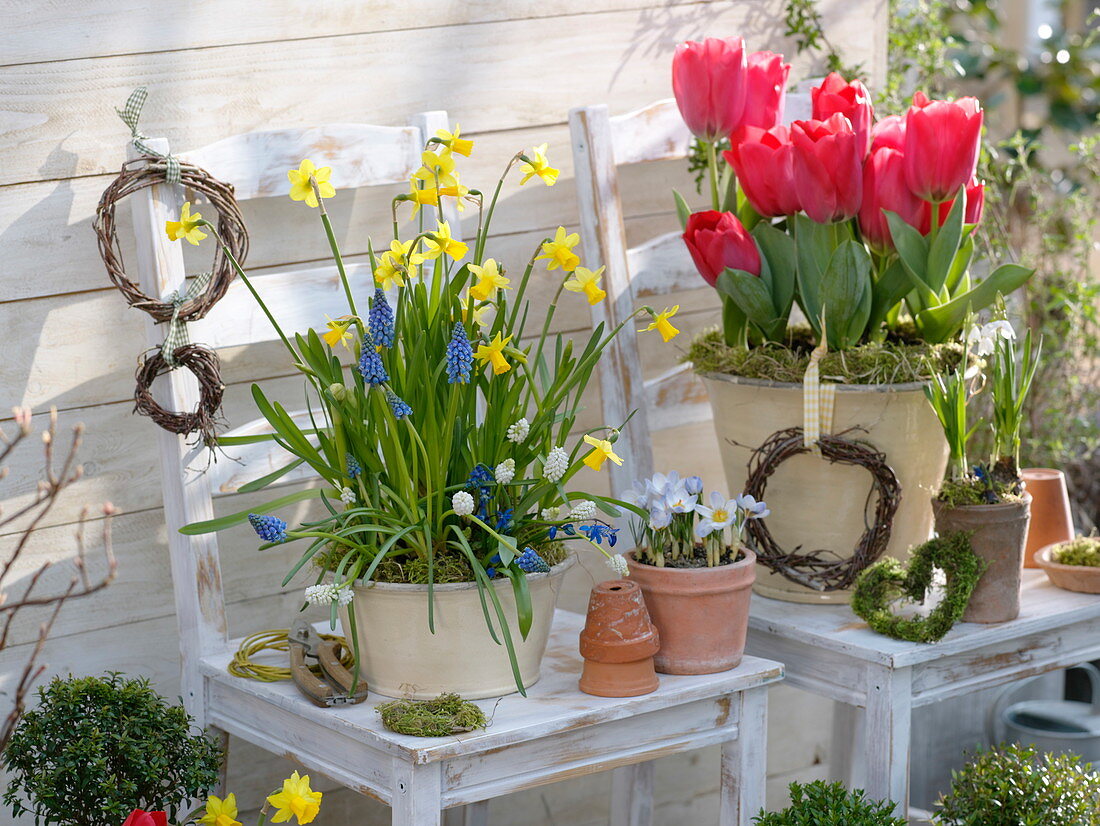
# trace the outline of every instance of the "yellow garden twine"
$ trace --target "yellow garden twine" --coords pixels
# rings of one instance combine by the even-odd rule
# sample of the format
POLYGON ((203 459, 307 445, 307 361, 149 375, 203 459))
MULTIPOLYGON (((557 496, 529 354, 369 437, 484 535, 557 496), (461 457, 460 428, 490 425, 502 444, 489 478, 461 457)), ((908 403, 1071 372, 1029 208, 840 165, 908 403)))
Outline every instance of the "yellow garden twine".
MULTIPOLYGON (((288 628, 257 632, 245 638, 227 667, 227 672, 236 677, 252 679, 264 682, 277 682, 291 679, 292 673, 290 667, 284 667, 253 663, 252 658, 264 651, 275 651, 289 653, 288 628)), ((339 642, 341 650, 341 663, 349 668, 355 663, 344 637, 321 634, 322 640, 339 642)), ((310 671, 321 677, 321 671, 318 665, 310 665, 310 671)))

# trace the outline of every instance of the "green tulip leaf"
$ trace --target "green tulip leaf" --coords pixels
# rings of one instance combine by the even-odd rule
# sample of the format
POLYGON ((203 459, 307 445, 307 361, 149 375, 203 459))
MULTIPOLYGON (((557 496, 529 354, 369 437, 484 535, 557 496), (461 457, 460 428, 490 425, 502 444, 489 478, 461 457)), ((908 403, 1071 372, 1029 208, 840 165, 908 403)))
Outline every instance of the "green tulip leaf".
MULTIPOLYGON (((963 282, 963 276, 967 271, 973 256, 975 245, 973 235, 968 235, 961 244, 958 253, 953 259, 951 268, 948 273, 945 285, 949 292, 953 295, 963 282)), ((969 279, 963 290, 969 289, 969 279)))
POLYGON ((745 344, 746 339, 748 319, 745 313, 737 304, 731 296, 720 292, 722 303, 722 311, 724 340, 727 346, 733 347, 745 344))
POLYGON ((928 285, 926 272, 929 250, 927 241, 918 230, 910 226, 897 214, 888 210, 883 210, 890 228, 891 238, 906 271, 910 276, 913 286, 917 291, 920 299, 934 298, 935 291, 928 285))
POLYGON ((776 317, 787 318, 792 306, 794 297, 798 264, 795 241, 790 235, 765 222, 761 222, 753 229, 752 234, 757 243, 770 274, 770 292, 776 317))
POLYGON ((853 241, 843 241, 831 256, 820 284, 820 296, 823 307, 829 346, 835 349, 844 349, 855 343, 862 335, 870 315, 872 303, 871 290, 871 262, 870 257, 863 245, 853 241))
POLYGON ((921 311, 915 316, 914 320, 924 339, 931 343, 941 343, 949 340, 961 328, 969 314, 978 312, 993 303, 999 294, 1006 295, 1021 287, 1035 271, 1016 264, 1005 264, 998 268, 976 286, 968 291, 959 295, 942 305, 921 311))
POLYGON ((829 225, 818 224, 800 213, 793 218, 794 223, 797 261, 797 282, 800 305, 815 333, 820 334, 821 302, 819 288, 826 267, 834 248, 831 229, 829 225))
POLYGON ((935 238, 931 243, 928 256, 926 279, 931 289, 938 292, 943 288, 952 270, 962 237, 963 216, 965 207, 965 191, 960 191, 944 223, 939 229, 935 238))
POLYGON ((906 295, 912 287, 910 278, 900 260, 895 258, 874 284, 871 291, 872 297, 872 305, 868 325, 873 334, 885 320, 890 312, 906 295))
POLYGON ((771 295, 762 279, 742 270, 727 269, 719 277, 717 284, 718 290, 731 298, 752 322, 768 333, 777 320, 771 295))
POLYGON ((692 212, 690 207, 682 195, 677 191, 673 189, 673 194, 677 213, 682 229, 686 229, 687 222, 692 212))

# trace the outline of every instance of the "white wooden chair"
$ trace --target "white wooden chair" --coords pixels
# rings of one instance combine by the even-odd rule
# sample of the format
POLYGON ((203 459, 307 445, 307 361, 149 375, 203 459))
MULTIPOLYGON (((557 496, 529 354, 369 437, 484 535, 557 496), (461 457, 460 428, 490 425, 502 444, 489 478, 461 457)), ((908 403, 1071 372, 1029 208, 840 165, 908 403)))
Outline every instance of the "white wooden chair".
MULTIPOLYGON (((674 99, 666 99, 629 113, 612 117, 606 104, 575 108, 569 114, 583 249, 592 269, 604 265, 605 301, 591 307, 593 322, 615 326, 641 303, 656 305, 661 297, 704 286, 678 231, 660 235, 633 249, 627 246, 618 178, 618 166, 686 158, 692 137, 680 115, 674 99)), ((644 381, 636 335, 618 335, 598 364, 602 395, 603 420, 609 424, 623 422, 632 410, 635 414, 619 436, 616 452, 625 459, 622 466, 610 465, 612 492, 617 495, 629 489, 634 481, 654 473, 651 434, 674 426, 709 420, 712 416, 705 389, 686 363, 644 381)), ((787 95, 786 120, 809 117, 809 93, 800 89, 787 95)))
MULTIPOLYGON (((653 759, 712 744, 722 744, 720 819, 721 826, 747 826, 764 801, 767 685, 783 677, 780 664, 747 656, 738 668, 721 674, 664 678, 658 691, 640 698, 604 699, 581 694, 576 686, 581 664, 576 642, 584 617, 560 610, 556 618, 541 679, 525 699, 514 695, 482 706, 494 719, 488 731, 428 740, 388 733, 374 712, 375 694, 362 705, 325 709, 315 707, 287 683, 265 683, 229 676, 225 668, 238 643, 228 636, 217 535, 183 536, 180 526, 213 518, 213 501, 286 464, 289 457, 263 443, 233 449, 239 461, 209 464, 202 448, 189 448, 186 438, 158 430, 167 530, 181 647, 181 692, 184 704, 200 725, 239 737, 391 806, 394 826, 440 826, 443 809, 452 809, 464 826, 486 823, 489 798, 596 771, 614 769, 611 816, 615 826, 647 826, 651 823, 653 759)), ((420 164, 422 140, 447 124, 442 111, 417 115, 408 128, 346 125, 250 134, 229 138, 181 157, 232 183, 240 200, 285 194, 287 170, 306 157, 335 169, 333 183, 339 189, 405 182, 420 164)), ((185 195, 180 187, 161 185, 142 190, 131 197, 141 286, 146 294, 163 297, 184 286, 183 245, 167 240, 164 221, 177 215, 185 195)), ((343 298, 334 266, 265 275, 257 283, 273 313, 288 333, 312 327, 343 298)), ((207 318, 189 325, 193 340, 217 349, 274 340, 277 336, 241 283, 236 281, 207 318)), ((172 411, 193 409, 198 389, 189 372, 175 371, 162 378, 154 390, 158 402, 172 411)), ((368 264, 347 266, 353 290, 364 294, 374 287, 368 264)), ((161 345, 165 330, 147 320, 148 345, 161 345)), ((266 424, 258 420, 235 429, 234 436, 265 432, 266 424)), ((279 485, 304 479, 308 474, 295 471, 280 478, 279 485)), ((146 141, 154 151, 168 153, 166 140, 146 141)))

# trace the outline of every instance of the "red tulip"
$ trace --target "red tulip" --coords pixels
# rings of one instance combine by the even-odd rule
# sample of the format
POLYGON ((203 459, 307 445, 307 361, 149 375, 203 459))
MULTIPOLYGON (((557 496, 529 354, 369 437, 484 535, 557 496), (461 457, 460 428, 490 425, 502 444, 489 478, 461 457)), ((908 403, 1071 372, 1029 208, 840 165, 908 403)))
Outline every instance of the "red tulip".
POLYGON ((795 186, 801 207, 811 219, 819 223, 826 223, 845 220, 857 214, 861 203, 863 187, 862 178, 863 154, 859 139, 845 115, 837 113, 825 121, 794 121, 790 133, 793 146, 793 169, 795 186))
POLYGON ((907 183, 914 194, 928 201, 943 201, 954 196, 974 175, 980 146, 983 114, 979 103, 974 97, 965 97, 953 102, 928 99, 922 92, 917 92, 906 116, 905 150, 907 183))
POLYGON ((690 131, 698 138, 712 143, 731 134, 740 126, 745 107, 747 66, 743 40, 739 38, 709 38, 701 43, 689 41, 677 46, 672 65, 672 81, 674 93, 681 114, 690 131))
POLYGON ((904 152, 905 144, 905 120, 902 116, 890 115, 875 123, 871 130, 871 151, 873 152, 881 148, 891 148, 904 152))
MULTIPOLYGON (((980 223, 984 205, 984 183, 979 181, 975 175, 966 186, 966 201, 964 207, 964 224, 973 225, 980 223)), ((942 226, 954 204, 954 198, 940 204, 939 213, 939 225, 942 226)), ((922 231, 927 234, 930 230, 931 205, 927 203, 922 231)))
POLYGON ((864 238, 872 248, 881 253, 893 250, 893 245, 888 222, 883 210, 895 212, 908 224, 925 232, 929 216, 928 203, 914 196, 906 184, 904 157, 902 151, 886 146, 873 150, 863 166, 863 197, 859 212, 859 225, 864 238))
POLYGON ((140 809, 134 809, 124 822, 123 826, 167 826, 167 818, 165 811, 147 811, 140 809))
POLYGON ((758 276, 761 269, 760 254, 755 241, 742 224, 732 213, 710 210, 694 213, 689 216, 683 238, 698 270, 709 285, 715 286, 719 275, 727 268, 743 270, 758 276))
POLYGON ((859 139, 859 143, 864 158, 869 151, 871 143, 871 131, 873 120, 873 105, 866 87, 859 81, 846 82, 839 73, 833 72, 828 75, 820 86, 813 88, 811 92, 812 108, 812 116, 814 120, 823 121, 838 113, 847 117, 859 139))
POLYGON ((779 125, 767 130, 752 126, 744 126, 733 136, 731 149, 723 154, 734 170, 745 195, 755 210, 763 216, 772 217, 792 215, 801 210, 794 184, 793 171, 793 150, 788 127, 779 125))
POLYGON ((791 65, 783 62, 783 56, 769 51, 757 51, 747 57, 746 94, 742 126, 752 126, 764 129, 770 129, 782 123, 787 83, 791 65))

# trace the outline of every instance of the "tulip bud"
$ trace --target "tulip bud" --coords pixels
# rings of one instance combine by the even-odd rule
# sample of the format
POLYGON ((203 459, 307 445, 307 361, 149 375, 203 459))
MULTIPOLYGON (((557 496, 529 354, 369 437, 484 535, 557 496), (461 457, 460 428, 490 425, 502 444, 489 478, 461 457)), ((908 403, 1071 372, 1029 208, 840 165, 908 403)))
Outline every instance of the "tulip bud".
POLYGON ((846 220, 857 214, 861 203, 863 190, 862 175, 863 154, 859 140, 847 118, 838 112, 825 121, 795 121, 791 128, 794 182, 801 207, 812 220, 820 224, 846 220))
POLYGON ((871 130, 871 152, 875 151, 881 148, 889 148, 904 152, 905 146, 905 118, 897 115, 890 115, 875 123, 871 130))
POLYGON ((894 249, 889 226, 883 210, 895 212, 908 224, 923 231, 922 226, 927 224, 927 203, 913 195, 906 184, 904 157, 902 151, 884 146, 873 151, 863 166, 863 196, 859 214, 859 225, 863 237, 872 248, 881 253, 894 249))
POLYGON ((759 51, 748 55, 746 69, 746 90, 745 105, 741 127, 752 126, 767 130, 782 123, 785 104, 786 87, 791 65, 783 62, 783 56, 769 51, 759 51))
POLYGON ((677 46, 672 65, 672 85, 679 110, 690 131, 699 139, 712 143, 729 135, 740 126, 745 108, 746 84, 746 58, 742 38, 709 38, 701 43, 689 41, 677 46))
POLYGON ((801 209, 794 183, 793 170, 793 150, 787 126, 779 125, 767 130, 751 126, 741 127, 731 142, 731 150, 722 153, 734 170, 747 199, 760 215, 770 217, 793 215, 801 209))
POLYGON ((859 81, 846 82, 839 73, 833 72, 828 75, 820 86, 813 88, 811 92, 812 108, 812 116, 814 120, 825 121, 835 114, 840 114, 848 118, 857 137, 863 159, 870 150, 873 118, 873 106, 870 95, 865 86, 859 81))
POLYGON ((983 115, 979 102, 974 97, 965 97, 955 101, 931 100, 918 91, 906 116, 905 137, 906 178, 909 187, 917 196, 929 201, 940 202, 953 197, 975 174, 980 146, 983 115))
POLYGON ((689 217, 683 238, 698 270, 709 285, 715 286, 718 278, 725 268, 739 269, 758 276, 761 269, 760 254, 755 241, 742 224, 732 213, 710 210, 694 213, 689 217))

